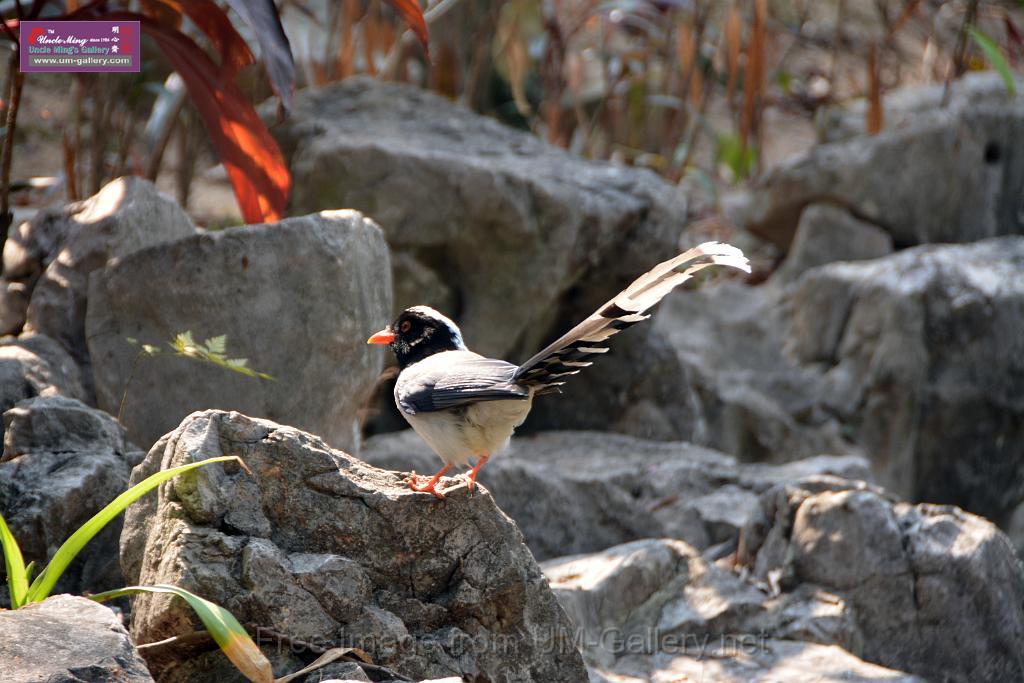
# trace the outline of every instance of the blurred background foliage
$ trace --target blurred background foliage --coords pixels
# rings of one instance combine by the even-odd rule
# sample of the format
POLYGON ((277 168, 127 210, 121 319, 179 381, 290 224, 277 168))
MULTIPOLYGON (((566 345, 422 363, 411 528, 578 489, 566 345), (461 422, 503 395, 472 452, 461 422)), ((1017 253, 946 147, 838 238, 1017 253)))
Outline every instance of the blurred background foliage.
MULTIPOLYGON (((718 194, 815 141, 814 117, 825 106, 866 97, 866 128, 873 133, 885 128, 884 94, 900 86, 948 82, 971 70, 1019 71, 1024 51, 1024 2, 1017 0, 435 0, 421 4, 430 34, 430 58, 391 4, 382 0, 281 0, 277 4, 296 64, 296 87, 317 86, 357 74, 417 84, 585 157, 646 167, 706 198, 697 210, 713 211, 718 194)), ((197 111, 178 78, 149 41, 144 41, 144 69, 134 76, 95 74, 31 75, 36 83, 27 87, 12 176, 16 204, 37 205, 54 195, 73 200, 93 194, 107 180, 127 172, 150 177, 180 200, 200 222, 216 227, 241 220, 197 111)), ((255 103, 274 94, 260 62, 238 73, 239 89, 255 103)), ((187 16, 177 19, 181 31, 214 53, 208 37, 187 16)), ((233 23, 256 52, 259 43, 244 23, 233 23)), ((143 11, 160 3, 140 0, 143 11)))

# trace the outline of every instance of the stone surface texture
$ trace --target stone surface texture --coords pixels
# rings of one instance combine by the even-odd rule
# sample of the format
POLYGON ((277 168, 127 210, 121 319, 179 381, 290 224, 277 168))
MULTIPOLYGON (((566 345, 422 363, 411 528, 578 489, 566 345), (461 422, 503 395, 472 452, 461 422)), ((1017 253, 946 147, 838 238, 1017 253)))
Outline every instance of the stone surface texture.
POLYGON ((845 600, 827 590, 811 587, 781 595, 771 595, 766 585, 758 586, 734 572, 703 559, 695 549, 682 542, 663 539, 648 539, 617 546, 596 554, 554 559, 542 565, 556 595, 580 630, 577 634, 594 681, 696 680, 721 681, 923 681, 913 676, 863 661, 848 651, 858 649, 862 635, 845 600))
MULTIPOLYGON (((376 662, 414 678, 455 676, 506 681, 585 681, 585 667, 568 635, 571 628, 516 527, 487 494, 452 493, 442 505, 429 494, 412 493, 397 475, 370 467, 304 432, 233 413, 209 411, 190 416, 179 428, 159 442, 133 474, 134 481, 159 468, 227 453, 240 455, 252 471, 251 477, 236 467, 209 466, 162 486, 158 495, 137 501, 128 511, 122 541, 122 566, 130 581, 177 584, 231 609, 242 623, 254 623, 308 642, 362 646, 376 662)), ((184 605, 148 594, 135 600, 131 633, 147 643, 192 630, 196 620, 184 605)), ((191 660, 153 672, 180 680, 206 681, 205 673, 191 660)))
POLYGON ((56 595, 46 600, 15 611, 0 611, 0 660, 3 664, 2 679, 6 683, 152 683, 153 679, 116 614, 109 608, 85 598, 68 595, 56 595))
MULTIPOLYGON (((60 396, 28 398, 3 413, 4 448, 0 463, 0 511, 20 546, 26 562, 34 561, 40 569, 71 534, 127 488, 130 471, 143 455, 126 442, 123 428, 111 417, 74 399, 60 396)), ((58 589, 76 593, 109 590, 124 585, 118 561, 121 518, 111 522, 85 547, 59 581, 58 589)), ((7 576, 1 565, 0 575, 7 576)))
MULTIPOLYGON (((740 464, 732 457, 683 442, 658 442, 605 433, 563 431, 514 438, 508 450, 491 460, 480 472, 479 480, 488 488, 502 510, 515 520, 534 555, 540 559, 597 551, 632 540, 653 537, 680 538, 701 551, 734 538, 758 507, 759 495, 776 484, 815 474, 829 474, 854 479, 871 479, 867 461, 855 456, 810 458, 782 465, 740 464)), ((413 431, 376 436, 366 442, 360 458, 385 469, 430 473, 440 468, 441 462, 413 431)), ((466 487, 463 478, 449 478, 443 486, 462 490, 466 487)))
POLYGON ((321 435, 333 445, 355 451, 359 448, 359 411, 383 365, 383 353, 364 342, 391 314, 391 286, 388 250, 379 227, 355 211, 337 211, 287 219, 280 223, 227 229, 198 235, 141 251, 113 262, 93 275, 86 323, 100 407, 116 414, 131 376, 123 420, 131 440, 147 448, 194 410, 213 407, 235 409, 296 425, 321 435), (246 358, 250 368, 272 375, 276 381, 256 379, 182 357, 147 358, 134 365, 138 350, 127 337, 166 349, 168 341, 187 329, 197 342, 226 334, 228 356, 246 358))
POLYGON ((59 344, 47 336, 38 334, 24 334, 19 337, 0 337, 0 411, 6 411, 20 401, 38 396, 65 396, 78 399, 85 399, 80 370, 75 362, 59 344))
MULTIPOLYGON (((58 341, 79 364, 88 368, 88 356, 85 340, 86 303, 89 273, 105 265, 110 258, 122 257, 144 248, 194 234, 196 229, 182 208, 172 199, 158 192, 153 184, 141 178, 128 176, 108 182, 94 197, 58 208, 39 212, 32 220, 21 225, 4 245, 4 270, 6 278, 21 278, 33 283, 27 313, 26 330, 44 333, 58 341)), ((91 385, 90 372, 82 376, 88 391, 91 385)))
POLYGON ((1024 498, 1024 340, 1024 237, 1006 237, 964 245, 924 246, 872 261, 832 264, 808 273, 794 293, 789 346, 799 360, 822 371, 821 408, 839 418, 870 455, 881 483, 907 499, 955 504, 1004 524, 1024 498))
POLYGON ((1024 568, 1006 536, 988 521, 950 506, 902 503, 878 489, 828 477, 816 477, 776 487, 763 495, 761 514, 753 518, 741 535, 738 560, 754 578, 780 587, 783 593, 815 585, 842 597, 859 634, 856 652, 869 661, 909 671, 929 680, 961 681, 990 680, 1019 680, 1024 674, 1024 660, 1017 645, 1024 636, 1024 568))

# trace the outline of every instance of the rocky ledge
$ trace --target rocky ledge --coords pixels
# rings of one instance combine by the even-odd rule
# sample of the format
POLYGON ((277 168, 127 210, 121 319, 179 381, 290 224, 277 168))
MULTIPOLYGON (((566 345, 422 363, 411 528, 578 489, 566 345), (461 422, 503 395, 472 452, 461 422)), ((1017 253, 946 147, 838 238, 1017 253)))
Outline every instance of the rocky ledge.
MULTIPOLYGON (((454 492, 441 506, 430 495, 411 492, 396 473, 380 470, 326 445, 321 439, 288 427, 220 410, 190 415, 179 428, 159 441, 133 473, 133 481, 159 469, 226 453, 241 456, 253 474, 234 467, 211 466, 178 478, 129 508, 122 537, 122 565, 129 582, 174 583, 227 607, 243 622, 276 634, 287 634, 288 642, 266 643, 268 649, 290 652, 276 662, 286 672, 299 669, 304 662, 294 643, 352 645, 364 649, 377 663, 418 679, 448 676, 507 681, 580 681, 586 678, 583 662, 570 637, 572 629, 516 526, 487 493, 454 492)), ((181 601, 146 595, 135 600, 131 631, 138 642, 151 642, 199 629, 193 616, 181 601)), ((206 656, 148 662, 161 681, 225 681, 236 675, 218 652, 206 656)))

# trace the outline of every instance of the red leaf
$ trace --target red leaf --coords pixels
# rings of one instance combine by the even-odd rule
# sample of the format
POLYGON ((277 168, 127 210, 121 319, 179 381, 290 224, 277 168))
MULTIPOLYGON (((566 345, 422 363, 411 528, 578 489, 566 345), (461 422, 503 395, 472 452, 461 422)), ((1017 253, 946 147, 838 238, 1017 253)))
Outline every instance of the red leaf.
POLYGON ((154 40, 182 78, 230 179, 244 219, 248 223, 274 222, 283 216, 290 188, 291 178, 279 148, 253 107, 235 84, 193 40, 175 29, 167 27, 137 13, 117 11, 104 18, 140 21, 142 30, 154 40))
POLYGON ((427 24, 420 6, 418 0, 386 0, 403 19, 407 23, 422 45, 429 60, 429 34, 427 24))
POLYGON ((186 14, 204 34, 208 36, 221 58, 221 66, 224 70, 226 78, 232 78, 241 69, 255 62, 254 56, 245 41, 233 26, 229 17, 213 0, 157 0, 180 14, 186 14))

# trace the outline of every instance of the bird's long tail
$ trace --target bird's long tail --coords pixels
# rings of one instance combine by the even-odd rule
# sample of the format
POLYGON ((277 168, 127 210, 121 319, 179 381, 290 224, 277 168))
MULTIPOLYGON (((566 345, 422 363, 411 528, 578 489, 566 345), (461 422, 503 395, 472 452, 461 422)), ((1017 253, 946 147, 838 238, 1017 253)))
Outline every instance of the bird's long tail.
POLYGON ((737 247, 717 242, 706 242, 662 263, 643 275, 586 319, 519 367, 512 381, 525 385, 538 387, 538 393, 558 391, 557 387, 565 383, 559 379, 578 373, 583 368, 591 365, 596 356, 608 351, 608 339, 620 331, 649 318, 645 313, 671 291, 688 280, 701 270, 712 265, 730 266, 750 273, 749 261, 737 247))

